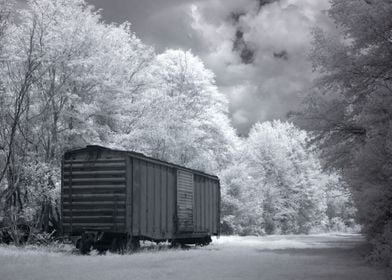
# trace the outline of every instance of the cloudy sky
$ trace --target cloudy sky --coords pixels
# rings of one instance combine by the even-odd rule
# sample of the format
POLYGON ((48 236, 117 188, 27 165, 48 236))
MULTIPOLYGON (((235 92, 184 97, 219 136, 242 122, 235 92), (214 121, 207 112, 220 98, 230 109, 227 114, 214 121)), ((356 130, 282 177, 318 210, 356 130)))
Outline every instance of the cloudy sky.
POLYGON ((311 28, 315 26, 326 26, 331 24, 328 20, 325 11, 329 6, 329 0, 160 0, 86 0, 101 10, 104 20, 118 22, 128 21, 132 23, 133 31, 146 43, 154 46, 157 52, 161 52, 168 48, 190 49, 195 54, 201 56, 207 67, 215 71, 217 84, 222 92, 226 94, 230 102, 230 112, 233 124, 239 133, 246 134, 250 126, 257 121, 271 120, 277 118, 285 119, 287 113, 298 108, 304 93, 311 85, 311 81, 314 76, 311 65, 307 60, 311 39, 311 28))

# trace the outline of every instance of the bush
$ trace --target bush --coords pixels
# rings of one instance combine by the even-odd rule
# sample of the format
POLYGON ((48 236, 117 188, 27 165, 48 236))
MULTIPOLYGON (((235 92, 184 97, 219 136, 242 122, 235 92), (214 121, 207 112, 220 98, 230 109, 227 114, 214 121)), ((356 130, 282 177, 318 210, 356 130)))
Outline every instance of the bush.
POLYGON ((234 215, 224 216, 221 222, 221 233, 225 235, 230 235, 234 234, 235 230, 234 219, 236 217, 232 216, 234 215))
POLYGON ((380 264, 392 268, 392 221, 389 221, 384 227, 384 229, 382 233, 371 240, 373 247, 372 253, 370 254, 369 259, 370 262, 380 264))

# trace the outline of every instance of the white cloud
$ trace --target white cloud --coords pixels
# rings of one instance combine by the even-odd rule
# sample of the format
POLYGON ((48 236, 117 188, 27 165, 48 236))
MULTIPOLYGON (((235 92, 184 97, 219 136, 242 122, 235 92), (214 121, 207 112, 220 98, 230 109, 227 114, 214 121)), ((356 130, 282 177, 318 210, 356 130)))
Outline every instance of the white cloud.
POLYGON ((235 124, 242 134, 257 120, 267 120, 275 118, 284 118, 289 111, 296 109, 301 101, 301 97, 310 85, 313 75, 311 65, 307 58, 311 44, 311 28, 317 25, 324 25, 329 22, 322 11, 328 9, 329 5, 328 0, 283 0, 270 3, 259 8, 259 1, 251 0, 230 1, 224 0, 215 0, 193 3, 190 7, 189 13, 192 19, 192 27, 204 46, 200 54, 207 66, 215 72, 220 89, 229 97, 234 126, 235 124))

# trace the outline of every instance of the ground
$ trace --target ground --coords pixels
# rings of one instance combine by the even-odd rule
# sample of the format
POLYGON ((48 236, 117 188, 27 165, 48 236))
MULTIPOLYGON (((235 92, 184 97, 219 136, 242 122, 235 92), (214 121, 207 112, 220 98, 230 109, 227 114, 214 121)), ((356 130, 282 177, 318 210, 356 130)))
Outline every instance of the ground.
POLYGON ((387 272, 380 268, 368 265, 363 256, 366 250, 363 238, 359 235, 336 234, 326 235, 292 236, 240 237, 235 236, 215 238, 210 246, 185 249, 170 249, 166 246, 147 246, 138 253, 123 255, 114 254, 83 256, 75 254, 67 247, 57 249, 29 247, 23 249, 10 246, 0 246, 0 279, 4 280, 87 279, 133 279, 200 279, 204 280, 217 279, 255 279, 259 280, 288 279, 322 279, 369 280, 388 279, 387 272))

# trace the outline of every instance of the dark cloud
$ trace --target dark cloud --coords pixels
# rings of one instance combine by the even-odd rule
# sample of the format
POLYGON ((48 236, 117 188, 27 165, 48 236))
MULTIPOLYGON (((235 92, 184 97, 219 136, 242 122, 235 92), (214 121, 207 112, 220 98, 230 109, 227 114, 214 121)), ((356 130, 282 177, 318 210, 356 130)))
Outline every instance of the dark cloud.
POLYGON ((274 52, 273 54, 275 58, 279 58, 284 60, 288 60, 288 55, 287 51, 284 50, 280 52, 274 52))
POLYGON ((110 22, 122 22, 127 21, 131 22, 133 31, 146 43, 154 46, 158 51, 162 51, 168 48, 172 48, 199 49, 200 47, 197 39, 194 38, 193 31, 189 23, 190 19, 188 13, 189 5, 193 2, 189 0, 167 0, 163 1, 149 0, 92 0, 86 0, 91 4, 100 9, 104 19, 110 22))
POLYGON ((253 63, 254 59, 254 51, 244 39, 243 35, 245 34, 240 30, 236 30, 235 37, 233 45, 233 50, 237 52, 238 52, 239 56, 241 57, 242 63, 248 64, 253 63))

